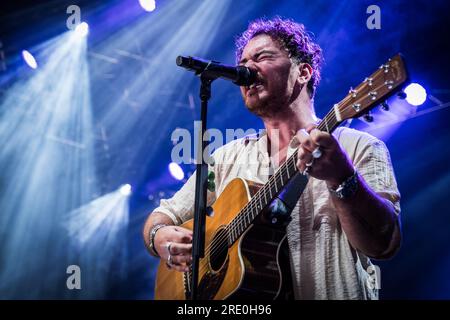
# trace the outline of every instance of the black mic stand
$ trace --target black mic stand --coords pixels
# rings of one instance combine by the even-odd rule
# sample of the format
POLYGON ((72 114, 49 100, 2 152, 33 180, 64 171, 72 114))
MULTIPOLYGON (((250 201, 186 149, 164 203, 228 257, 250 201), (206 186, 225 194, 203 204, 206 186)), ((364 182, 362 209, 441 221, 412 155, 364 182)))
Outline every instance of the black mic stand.
POLYGON ((194 212, 193 241, 192 250, 192 275, 190 300, 198 300, 199 260, 204 257, 206 213, 207 191, 208 165, 205 161, 204 156, 204 152, 207 146, 204 137, 206 131, 207 111, 208 101, 211 96, 211 84, 217 77, 209 75, 207 70, 204 70, 203 72, 196 74, 200 76, 201 82, 200 92, 201 104, 201 126, 199 138, 201 139, 201 147, 197 155, 196 179, 194 212))

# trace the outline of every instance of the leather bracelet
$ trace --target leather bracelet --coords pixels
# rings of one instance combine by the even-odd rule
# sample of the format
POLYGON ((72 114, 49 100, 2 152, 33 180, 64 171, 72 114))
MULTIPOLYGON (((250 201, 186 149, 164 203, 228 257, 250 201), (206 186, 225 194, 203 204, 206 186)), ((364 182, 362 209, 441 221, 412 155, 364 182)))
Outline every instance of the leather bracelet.
POLYGON ((149 240, 150 238, 149 246, 148 248, 151 254, 156 257, 160 257, 160 256, 156 250, 154 242, 154 239, 157 231, 162 228, 168 226, 167 224, 158 224, 154 226, 151 228, 150 233, 149 240))

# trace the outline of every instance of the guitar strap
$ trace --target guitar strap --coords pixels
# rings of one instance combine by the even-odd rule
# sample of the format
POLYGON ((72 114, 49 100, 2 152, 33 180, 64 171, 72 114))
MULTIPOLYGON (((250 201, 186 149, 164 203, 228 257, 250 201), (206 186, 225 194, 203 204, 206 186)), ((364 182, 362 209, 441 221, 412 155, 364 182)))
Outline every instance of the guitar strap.
POLYGON ((290 214, 296 205, 306 186, 309 180, 307 176, 303 175, 299 172, 297 172, 294 177, 292 177, 277 197, 282 202, 290 214))
POLYGON ((270 203, 269 208, 269 213, 270 219, 276 218, 279 225, 283 225, 285 226, 290 222, 291 218, 290 216, 293 209, 294 209, 308 182, 308 177, 301 174, 298 171, 289 181, 274 200, 270 203))
MULTIPOLYGON (((279 217, 281 216, 285 217, 284 222, 285 227, 291 219, 291 215, 292 211, 296 205, 306 186, 309 180, 307 176, 303 175, 299 172, 297 172, 271 204, 271 210, 276 212, 272 213, 279 217)), ((298 295, 297 284, 295 280, 294 272, 295 268, 293 261, 292 252, 288 251, 289 259, 290 271, 284 275, 285 279, 290 279, 293 289, 294 299, 299 299, 298 295)))

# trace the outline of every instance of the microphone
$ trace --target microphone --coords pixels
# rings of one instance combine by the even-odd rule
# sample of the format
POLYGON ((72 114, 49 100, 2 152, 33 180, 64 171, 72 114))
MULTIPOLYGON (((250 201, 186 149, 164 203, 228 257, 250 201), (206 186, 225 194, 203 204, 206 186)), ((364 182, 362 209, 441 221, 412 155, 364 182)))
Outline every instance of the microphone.
POLYGON ((243 66, 236 66, 236 67, 225 65, 215 61, 209 61, 194 57, 188 56, 190 57, 178 56, 176 59, 176 64, 181 67, 188 69, 186 70, 194 71, 197 75, 201 74, 205 72, 211 77, 215 79, 220 77, 231 81, 239 86, 249 86, 255 82, 257 78, 257 73, 253 70, 243 66))

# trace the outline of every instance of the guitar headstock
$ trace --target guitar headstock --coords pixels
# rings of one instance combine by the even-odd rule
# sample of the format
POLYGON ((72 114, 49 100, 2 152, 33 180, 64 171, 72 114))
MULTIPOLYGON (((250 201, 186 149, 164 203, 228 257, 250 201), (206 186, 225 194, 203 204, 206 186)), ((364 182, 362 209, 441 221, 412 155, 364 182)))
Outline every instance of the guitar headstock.
POLYGON ((400 90, 404 83, 408 81, 408 75, 403 58, 400 54, 397 54, 379 67, 380 68, 376 71, 355 88, 350 88, 348 95, 340 102, 334 105, 335 114, 338 121, 342 121, 358 117, 366 113, 375 106, 385 101, 390 96, 394 94, 400 90))

